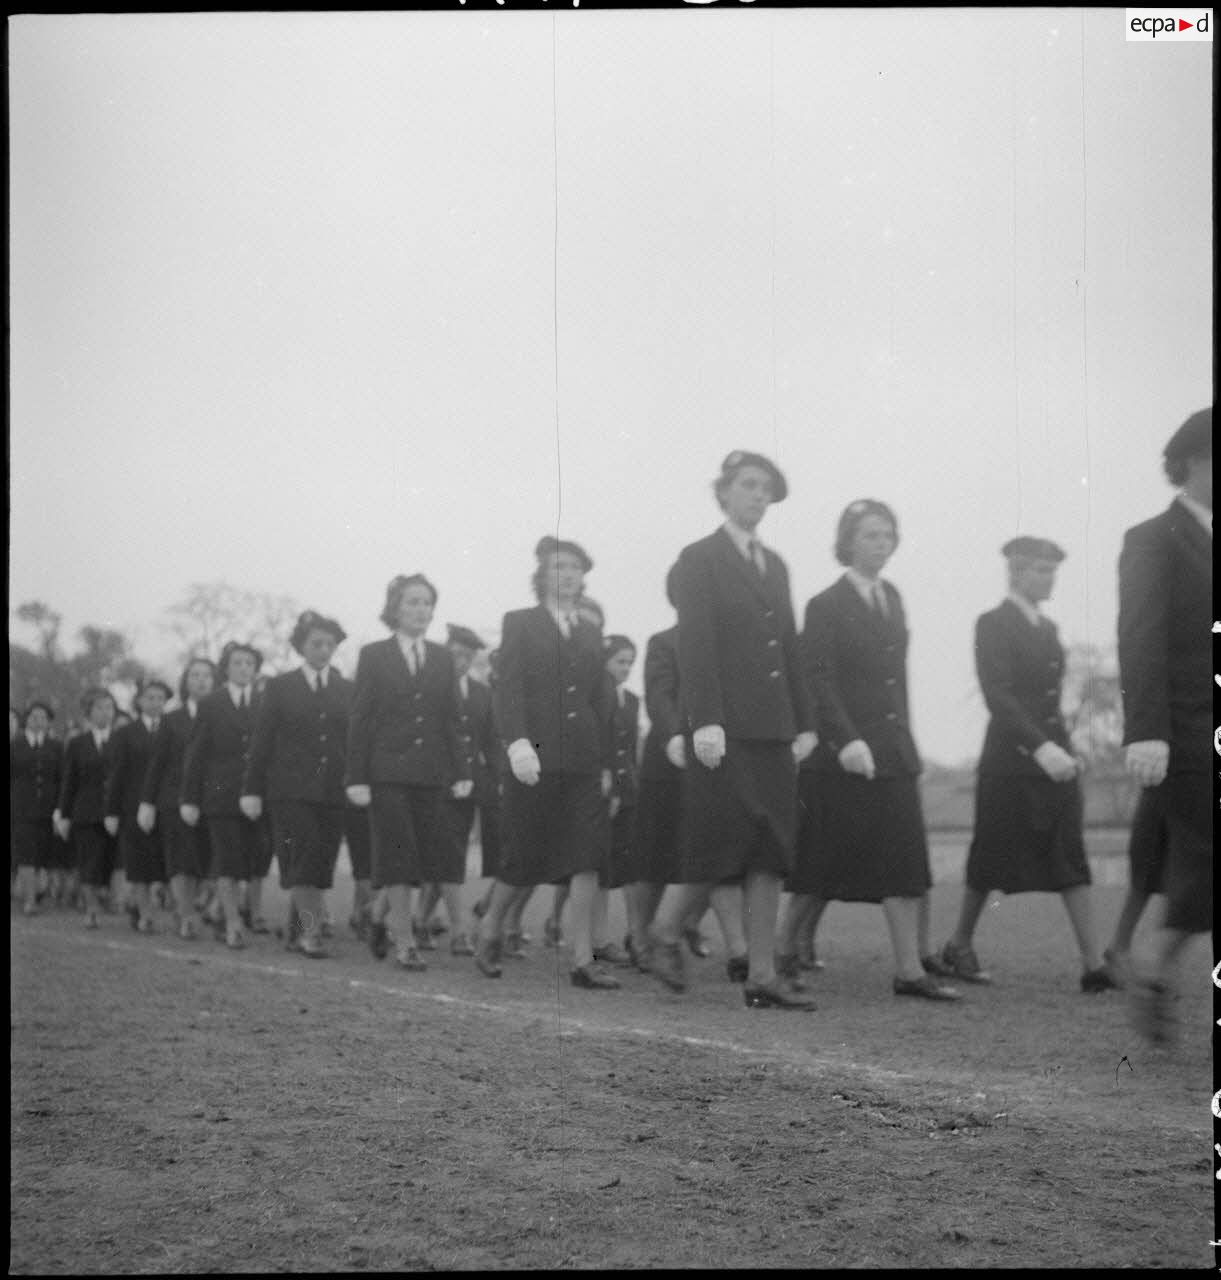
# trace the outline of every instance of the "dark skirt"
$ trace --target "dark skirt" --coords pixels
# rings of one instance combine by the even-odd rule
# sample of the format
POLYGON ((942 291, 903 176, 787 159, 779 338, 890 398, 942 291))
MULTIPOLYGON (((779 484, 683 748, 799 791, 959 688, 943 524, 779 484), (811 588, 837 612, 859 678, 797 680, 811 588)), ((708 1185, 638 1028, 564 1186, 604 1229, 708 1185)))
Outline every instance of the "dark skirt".
POLYGON ((481 874, 485 877, 498 877, 502 861, 503 835, 499 789, 498 785, 484 792, 479 802, 479 835, 481 855, 481 874))
POLYGON ((178 876, 200 879, 206 878, 210 875, 211 853, 207 823, 203 820, 195 827, 190 827, 183 821, 177 808, 157 810, 157 828, 161 834, 166 873, 171 879, 178 876))
POLYGON ((610 821, 609 849, 607 858, 599 869, 599 886, 605 889, 619 888, 634 880, 631 850, 635 822, 634 813, 635 805, 624 809, 620 809, 610 821))
POLYGON ((262 878, 269 873, 271 860, 271 844, 265 823, 261 820, 253 822, 241 815, 209 815, 204 818, 211 850, 210 874, 212 878, 224 877, 242 881, 262 878))
POLYGON ((339 805, 316 804, 293 800, 281 800, 271 807, 271 826, 282 889, 313 888, 325 890, 332 887, 334 869, 343 835, 344 809, 339 805))
POLYGON ((70 866, 70 847, 56 838, 50 817, 32 820, 12 820, 11 825, 11 858, 13 865, 47 869, 70 866))
POLYGON ((373 784, 370 812, 372 844, 372 884, 374 888, 435 882, 461 884, 465 877, 465 851, 458 848, 445 814, 445 788, 438 786, 417 786, 393 784, 373 784))
POLYGON ((917 781, 915 776, 882 777, 869 780, 846 771, 806 771, 800 775, 801 821, 797 862, 785 886, 792 893, 812 894, 826 901, 879 902, 887 898, 921 898, 932 885, 928 847, 917 781))
POLYGON ((1142 788, 1133 818, 1128 848, 1129 882, 1132 890, 1149 895, 1164 892, 1166 863, 1169 845, 1169 832, 1165 811, 1166 790, 1164 785, 1142 788))
POLYGON ((1167 929, 1189 933, 1210 932, 1213 919, 1213 862, 1212 785, 1210 774, 1170 774, 1164 783, 1168 844, 1165 883, 1167 897, 1165 923, 1167 929))
POLYGON ((641 778, 637 805, 634 810, 635 826, 632 836, 630 880, 656 884, 668 884, 676 880, 679 857, 683 799, 681 773, 677 771, 673 777, 661 779, 641 778))
POLYGON ((966 884, 981 894, 995 889, 1007 894, 1030 892, 1057 892, 1092 883, 1083 838, 1082 794, 1078 782, 1058 783, 1046 777, 981 775, 977 777, 975 825, 966 868, 966 884))
POLYGON ((598 870, 605 862, 609 840, 608 810, 599 775, 544 773, 536 786, 526 786, 512 776, 505 778, 503 800, 504 837, 498 879, 516 887, 563 881, 576 874, 598 870))
POLYGON ((100 888, 108 886, 118 862, 117 841, 107 833, 103 824, 97 823, 82 824, 73 822, 71 826, 71 837, 75 862, 82 884, 100 888))
POLYGON ((371 836, 369 808, 349 805, 344 808, 344 836, 347 847, 353 878, 358 881, 369 880, 371 876, 371 836))
POLYGON ((447 794, 445 798, 445 812, 454 844, 462 851, 464 863, 474 824, 477 807, 473 797, 459 799, 447 794))
POLYGON ((121 820, 119 835, 119 850, 125 877, 132 884, 149 884, 165 882, 166 872, 161 835, 156 826, 151 833, 146 833, 138 826, 134 817, 125 815, 121 820))
POLYGON ((682 826, 684 832, 674 881, 680 883, 716 883, 758 871, 785 877, 791 869, 794 856, 797 810, 796 766, 790 743, 729 739, 722 763, 715 769, 705 768, 691 754, 683 794, 682 826))

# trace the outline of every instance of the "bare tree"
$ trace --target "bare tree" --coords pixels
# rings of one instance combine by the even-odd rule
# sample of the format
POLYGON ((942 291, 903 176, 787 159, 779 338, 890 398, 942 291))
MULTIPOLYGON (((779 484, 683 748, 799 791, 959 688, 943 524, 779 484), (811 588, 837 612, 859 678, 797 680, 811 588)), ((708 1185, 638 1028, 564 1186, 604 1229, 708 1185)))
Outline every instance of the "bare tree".
POLYGON ((227 641, 240 641, 251 644, 263 654, 266 671, 273 672, 284 670, 293 663, 289 638, 301 609, 291 597, 243 589, 222 581, 191 584, 184 599, 168 609, 170 629, 179 641, 179 659, 184 665, 191 657, 200 655, 217 658, 227 641))

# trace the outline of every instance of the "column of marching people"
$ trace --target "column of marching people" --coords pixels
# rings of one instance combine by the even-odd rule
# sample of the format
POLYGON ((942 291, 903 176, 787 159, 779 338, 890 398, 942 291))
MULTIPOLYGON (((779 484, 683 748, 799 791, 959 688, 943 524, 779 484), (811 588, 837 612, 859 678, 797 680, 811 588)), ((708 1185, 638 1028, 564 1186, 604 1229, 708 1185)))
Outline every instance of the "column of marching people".
POLYGON ((846 505, 831 538, 843 574, 809 601, 798 631, 785 562, 759 535, 769 507, 789 496, 786 476, 761 453, 731 452, 711 486, 721 519, 711 534, 682 549, 663 581, 676 621, 644 646, 645 740, 639 741, 639 701, 625 686, 638 653, 632 638, 611 631, 586 586, 595 562, 580 543, 547 535, 534 548, 533 603, 506 613, 485 684, 470 674, 486 643, 472 628, 450 624, 446 645, 428 640, 440 593, 423 572, 392 578, 380 616, 389 636, 361 648, 352 681, 331 663, 345 629, 315 610, 302 614, 290 639, 301 666, 262 681, 260 651, 242 642, 189 662, 177 687, 146 679, 123 726, 112 694, 92 688, 80 702, 85 727, 63 745, 51 732, 57 709, 40 697, 10 717, 12 873, 24 914, 70 900, 97 929, 119 869, 132 929, 147 934, 172 926, 187 941, 208 927, 232 950, 269 931, 262 890, 274 860, 290 905, 275 932, 303 958, 326 959, 335 933, 326 900, 345 843, 355 884, 349 925, 376 958, 418 973, 448 932, 448 950, 490 980, 527 955, 523 911, 540 885, 552 889, 543 944, 570 949, 569 981, 581 990, 614 990, 635 967, 676 993, 688 988, 691 960, 711 953, 700 923, 711 908, 722 932, 727 980, 742 985, 746 1006, 810 1012, 818 926, 830 901, 879 902, 893 949, 892 993, 947 1004, 993 979, 975 954, 976 929, 991 891, 1060 893, 1080 955, 1083 992, 1130 986, 1153 1038, 1169 1038, 1176 963, 1188 938, 1211 925, 1211 409, 1189 417, 1164 448, 1164 472, 1178 491, 1168 511, 1128 532, 1120 561, 1119 645, 1129 771, 1142 788, 1130 849, 1132 885, 1111 945, 1102 948, 1093 917, 1078 759, 1060 711, 1065 652, 1043 608, 1067 552, 1048 537, 1021 533, 1003 545, 1002 601, 976 621, 976 674, 990 716, 977 771, 975 821, 957 927, 940 947, 929 936, 930 860, 918 785, 921 766, 907 698, 908 618, 901 592, 884 573, 901 540, 898 515, 886 502, 864 498, 846 505), (1164 890, 1169 900, 1155 973, 1136 973, 1130 959, 1131 936, 1148 895, 1164 890), (468 907, 464 894, 468 848, 477 823, 485 887, 468 907), (609 932, 608 895, 621 891, 627 927, 622 943, 609 932))

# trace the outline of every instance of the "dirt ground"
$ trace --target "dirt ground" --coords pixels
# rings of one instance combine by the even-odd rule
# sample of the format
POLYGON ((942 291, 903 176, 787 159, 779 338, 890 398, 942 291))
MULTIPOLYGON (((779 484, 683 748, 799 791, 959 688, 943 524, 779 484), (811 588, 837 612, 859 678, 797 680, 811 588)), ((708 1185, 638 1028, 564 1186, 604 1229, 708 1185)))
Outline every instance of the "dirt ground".
MULTIPOLYGON (((1067 919, 1055 898, 1027 895, 989 907, 977 943, 997 982, 954 1007, 892 997, 887 938, 879 909, 833 905, 825 919, 814 1014, 745 1010, 719 955, 692 963, 694 987, 681 997, 630 971, 620 992, 581 992, 568 985, 565 961, 536 943, 494 983, 442 949, 422 975, 379 964, 349 935, 338 936, 332 960, 306 962, 265 937, 240 954, 208 942, 136 935, 118 915, 92 933, 66 912, 11 920, 11 1272, 115 1273, 671 1267, 1211 1267, 1213 1258, 1208 946, 1197 942, 1178 1014, 1184 1032, 1177 1050, 1153 1052, 1131 1033, 1122 995, 1082 996, 1067 919)), ((944 883, 934 893, 934 937, 946 937, 960 890, 944 883)), ((1110 930, 1122 890, 1098 888, 1099 925, 1110 930)), ((541 937, 542 895, 527 923, 541 937)))

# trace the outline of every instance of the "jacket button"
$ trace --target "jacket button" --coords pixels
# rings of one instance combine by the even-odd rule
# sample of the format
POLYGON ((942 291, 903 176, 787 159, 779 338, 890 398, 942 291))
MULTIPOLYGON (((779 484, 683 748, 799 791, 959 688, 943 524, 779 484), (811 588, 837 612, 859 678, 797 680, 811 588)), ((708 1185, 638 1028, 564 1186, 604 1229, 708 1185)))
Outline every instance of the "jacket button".
POLYGON ((885 681, 888 686, 892 686, 896 684, 896 678, 889 678, 885 681))
POLYGON ((777 670, 773 670, 769 672, 769 677, 774 679, 781 677, 781 672, 777 670))
POLYGON ((418 737, 415 741, 415 745, 419 746, 423 744, 423 739, 418 737))
POLYGON ((576 712, 567 712, 567 718, 572 719, 576 718, 576 712))
POLYGON ((886 718, 890 721, 896 721, 898 718, 896 713, 888 713, 886 718))
POLYGON ((570 686, 568 686, 566 691, 569 693, 573 693, 577 692, 575 684, 570 686))
POLYGON ((768 643, 769 647, 777 647, 779 644, 779 640, 772 638, 774 639, 769 639, 768 643))

